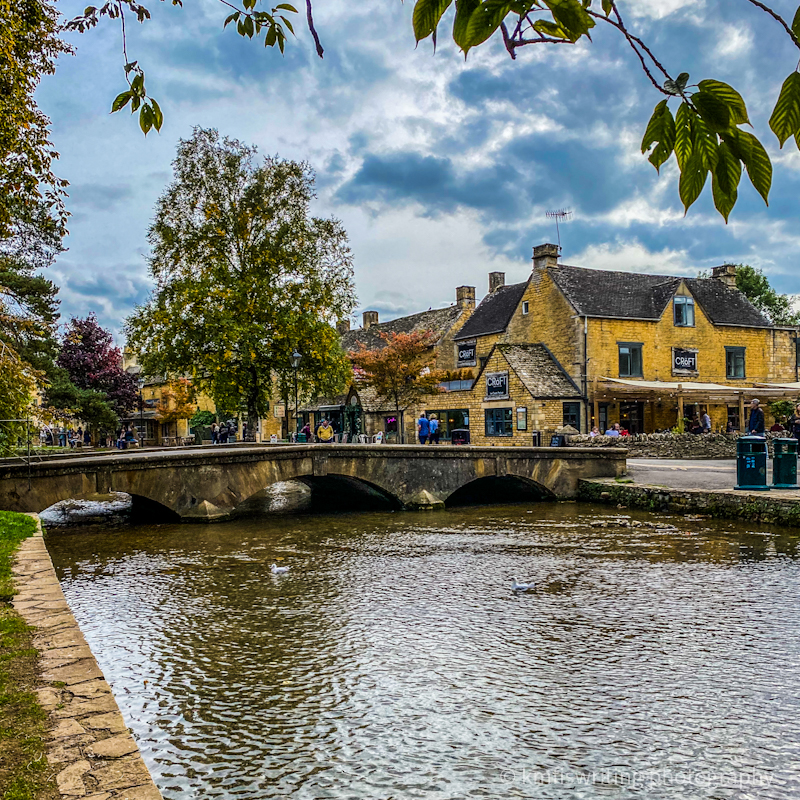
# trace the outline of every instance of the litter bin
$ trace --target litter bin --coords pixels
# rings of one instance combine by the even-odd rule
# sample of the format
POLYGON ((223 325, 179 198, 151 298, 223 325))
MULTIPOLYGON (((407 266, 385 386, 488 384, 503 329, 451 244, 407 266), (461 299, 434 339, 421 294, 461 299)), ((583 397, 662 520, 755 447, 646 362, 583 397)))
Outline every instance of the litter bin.
POLYGON ((772 484, 773 488, 786 489, 798 489, 797 480, 797 470, 798 440, 789 438, 777 438, 773 440, 774 449, 773 466, 773 477, 772 484))
POLYGON ((470 445, 470 433, 469 429, 455 429, 451 431, 451 443, 454 445, 470 445))
POLYGON ((763 491, 768 491, 767 480, 767 443, 765 437, 755 436, 742 436, 737 441, 737 484, 734 488, 738 490, 763 491))
POLYGON ((537 430, 538 431, 532 431, 532 447, 542 447, 542 432, 537 430))
POLYGON ((307 435, 304 433, 298 433, 296 439, 297 443, 307 443, 307 435))
POLYGON ((566 436, 563 434, 555 434, 551 436, 550 447, 562 447, 566 446, 566 436))

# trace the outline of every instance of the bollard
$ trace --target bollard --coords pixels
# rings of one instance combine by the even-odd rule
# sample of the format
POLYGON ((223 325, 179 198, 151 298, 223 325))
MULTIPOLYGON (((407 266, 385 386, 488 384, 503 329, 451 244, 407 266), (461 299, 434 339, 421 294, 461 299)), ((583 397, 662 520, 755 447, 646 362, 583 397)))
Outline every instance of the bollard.
POLYGON ((773 442, 774 450, 772 487, 780 489, 798 489, 797 480, 797 470, 798 440, 789 438, 776 438, 773 442))
POLYGON ((741 436, 737 441, 737 484, 734 488, 738 490, 763 491, 768 491, 767 480, 767 443, 765 437, 755 436, 741 436))

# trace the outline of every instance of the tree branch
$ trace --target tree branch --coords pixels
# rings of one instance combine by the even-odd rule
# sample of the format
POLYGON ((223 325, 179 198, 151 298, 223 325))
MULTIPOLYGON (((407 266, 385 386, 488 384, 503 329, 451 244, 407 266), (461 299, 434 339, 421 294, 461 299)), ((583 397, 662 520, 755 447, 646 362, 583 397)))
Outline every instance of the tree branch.
POLYGON ((775 11, 759 0, 746 0, 753 5, 759 8, 772 17, 781 24, 796 46, 800 49, 800 41, 786 21, 777 13, 775 11))
POLYGON ((322 59, 324 51, 315 28, 312 13, 312 7, 311 0, 306 0, 307 12, 307 18, 308 26, 314 40, 317 54, 322 59))

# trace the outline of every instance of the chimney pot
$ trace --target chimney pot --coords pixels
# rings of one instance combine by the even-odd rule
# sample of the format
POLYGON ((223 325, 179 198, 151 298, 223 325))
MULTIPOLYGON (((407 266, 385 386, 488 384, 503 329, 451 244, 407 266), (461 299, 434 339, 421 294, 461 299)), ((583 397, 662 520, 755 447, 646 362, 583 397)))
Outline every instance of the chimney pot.
POLYGON ((340 320, 336 324, 336 329, 340 336, 341 336, 350 331, 350 322, 349 318, 340 320))
POLYGON ((491 272, 489 275, 489 293, 491 294, 505 285, 505 272, 491 272))
POLYGON ((457 305, 465 309, 474 309, 476 304, 476 291, 475 287, 469 286, 460 286, 456 288, 456 295, 457 305))
POLYGON ((734 289, 736 288, 736 266, 734 265, 728 264, 712 268, 712 277, 721 282, 729 288, 734 289))
POLYGON ((362 325, 365 330, 369 329, 373 325, 377 325, 379 321, 379 316, 377 311, 364 311, 362 315, 362 325))
POLYGON ((559 255, 559 246, 551 243, 544 243, 533 248, 533 255, 534 269, 538 269, 542 270, 554 265, 556 267, 559 255))

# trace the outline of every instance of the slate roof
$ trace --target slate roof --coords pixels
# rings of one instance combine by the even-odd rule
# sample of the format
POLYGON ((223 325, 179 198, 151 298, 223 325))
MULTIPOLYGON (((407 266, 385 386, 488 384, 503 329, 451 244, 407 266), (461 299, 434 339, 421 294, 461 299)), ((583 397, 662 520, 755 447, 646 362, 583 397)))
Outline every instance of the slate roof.
POLYGON ((457 341, 505 331, 507 326, 523 295, 528 282, 503 286, 484 298, 467 321, 454 338, 457 341))
POLYGON ((498 344, 497 348, 531 394, 538 398, 581 398, 580 389, 562 367, 545 345, 541 344, 498 344))
POLYGON ((548 271, 556 284, 575 309, 578 314, 595 317, 654 320, 660 319, 666 307, 683 280, 711 322, 715 324, 754 327, 773 327, 769 320, 760 313, 743 294, 713 278, 702 279, 589 269, 564 265, 549 266, 548 271))
POLYGON ((345 352, 356 350, 361 342, 369 349, 382 349, 385 345, 385 340, 381 338, 380 333, 405 333, 431 331, 436 341, 446 334, 455 323, 462 312, 462 308, 456 304, 444 308, 434 309, 403 317, 387 322, 375 324, 366 329, 362 328, 352 330, 344 334, 341 339, 341 346, 345 352))

